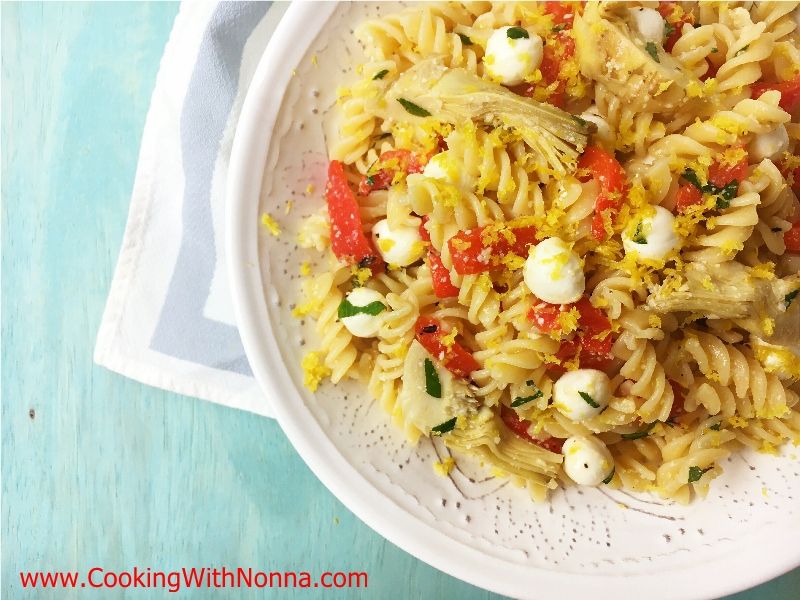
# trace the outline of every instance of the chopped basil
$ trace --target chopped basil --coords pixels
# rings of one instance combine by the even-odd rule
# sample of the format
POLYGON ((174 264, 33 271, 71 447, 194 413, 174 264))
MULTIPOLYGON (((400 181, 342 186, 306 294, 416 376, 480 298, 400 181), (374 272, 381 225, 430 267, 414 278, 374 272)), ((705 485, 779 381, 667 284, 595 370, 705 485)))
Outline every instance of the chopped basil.
POLYGON ((665 21, 664 26, 664 31, 663 36, 665 39, 670 37, 674 32, 675 31, 675 27, 670 23, 665 21))
POLYGON ((362 258, 358 263, 358 268, 361 269, 369 267, 376 261, 376 256, 369 255, 362 258))
POLYGON ((642 430, 636 432, 625 434, 621 434, 621 438, 628 440, 634 440, 643 438, 648 436, 649 432, 652 430, 656 423, 654 422, 648 425, 642 430))
POLYGON ((431 113, 418 105, 403 98, 398 98, 398 102, 403 106, 406 111, 415 116, 422 117, 426 117, 431 116, 431 113))
POLYGON ((711 183, 707 183, 706 185, 702 185, 696 173, 692 169, 686 168, 681 176, 682 178, 699 189, 704 193, 717 196, 716 205, 718 209, 728 208, 732 199, 736 197, 739 184, 737 180, 732 180, 723 187, 719 187, 711 183))
POLYGON ((469 37, 468 36, 461 33, 457 33, 463 45, 472 45, 473 43, 469 37))
POLYGON ((687 168, 682 174, 681 177, 699 189, 704 189, 696 173, 691 169, 687 168))
POLYGON ((720 421, 709 427, 710 430, 716 431, 720 431, 721 425, 721 421, 720 421))
POLYGON ((785 296, 784 301, 787 309, 788 309, 792 302, 798 295, 799 292, 800 294, 800 289, 796 289, 785 296))
POLYGON ((699 481, 704 473, 712 469, 714 466, 703 469, 697 466, 691 466, 689 469, 688 479, 688 483, 693 483, 699 481))
POLYGON ((598 408, 601 406, 587 393, 582 391, 578 391, 579 395, 585 400, 587 404, 594 408, 598 408))
POLYGON ((713 193, 718 193, 725 200, 729 201, 736 197, 738 190, 738 181, 734 179, 727 184, 722 188, 714 188, 717 190, 713 193))
POLYGON ((648 243, 642 231, 642 227, 643 223, 641 221, 637 226, 633 236, 632 241, 637 244, 646 244, 648 243))
POLYGON ((711 53, 718 53, 718 49, 717 47, 713 47, 711 50, 711 53))
POLYGON ((441 383, 437 372, 433 363, 430 359, 426 358, 424 362, 426 392, 431 396, 435 398, 441 398, 442 394, 441 387, 441 383))
POLYGON ((566 29, 566 24, 558 24, 551 29, 552 32, 557 33, 566 29))
POLYGON ((366 177, 365 181, 367 185, 372 186, 375 184, 374 177, 373 175, 370 175, 366 177))
POLYGON ((514 408, 521 406, 529 402, 537 399, 543 397, 543 392, 537 389, 533 395, 524 397, 518 397, 513 400, 510 406, 514 408))
POLYGON ((361 314, 365 314, 374 316, 386 310, 386 306, 379 301, 375 301, 363 306, 355 306, 349 302, 348 298, 344 298, 338 308, 338 312, 337 314, 339 319, 345 318, 361 314))
POLYGON ((660 63, 660 60, 658 56, 658 51, 657 47, 655 43, 651 41, 648 41, 645 46, 646 51, 648 52, 655 62, 660 63))
POLYGON ((445 433, 452 431, 455 427, 457 421, 457 417, 454 417, 437 426, 432 428, 431 433, 433 435, 438 435, 440 436, 445 433))
POLYGON ((526 385, 531 386, 535 385, 534 384, 533 380, 526 380, 526 385))
POLYGON ((389 73, 388 69, 383 69, 375 74, 372 79, 374 80, 378 80, 383 79, 384 76, 389 73))
POLYGON ((520 27, 510 27, 507 31, 507 37, 511 39, 529 38, 529 33, 524 29, 520 27))
POLYGON ((615 474, 615 466, 610 473, 606 478, 602 480, 602 483, 607 484, 609 484, 612 480, 615 474))

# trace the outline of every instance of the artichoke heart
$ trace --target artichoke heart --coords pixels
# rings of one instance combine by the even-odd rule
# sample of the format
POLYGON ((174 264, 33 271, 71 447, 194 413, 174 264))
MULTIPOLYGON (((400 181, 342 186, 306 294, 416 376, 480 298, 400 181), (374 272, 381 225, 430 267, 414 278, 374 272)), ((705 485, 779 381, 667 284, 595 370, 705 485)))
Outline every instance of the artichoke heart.
POLYGON ((446 68, 438 59, 429 59, 421 62, 402 74, 387 93, 388 105, 387 116, 400 120, 407 118, 407 114, 403 115, 403 107, 411 102, 440 121, 456 124, 469 120, 489 123, 496 127, 507 127, 519 134, 536 156, 535 170, 545 177, 552 175, 562 177, 574 170, 578 157, 586 147, 590 125, 566 112, 548 104, 519 96, 499 85, 482 79, 461 68, 446 68))
POLYGON ((685 96, 685 88, 694 77, 682 68, 678 62, 658 44, 645 41, 625 20, 627 9, 624 3, 606 2, 588 2, 583 15, 576 16, 573 29, 576 42, 576 53, 581 71, 586 77, 593 79, 603 85, 627 107, 634 111, 667 111, 677 108, 685 96))
POLYGON ((800 347, 800 302, 792 302, 787 306, 786 296, 800 287, 800 274, 778 279, 764 279, 753 277, 751 268, 738 262, 707 265, 698 263, 690 263, 677 286, 674 282, 667 282, 652 289, 646 305, 658 313, 677 312, 688 312, 703 315, 710 319, 730 319, 739 327, 773 344, 800 347))

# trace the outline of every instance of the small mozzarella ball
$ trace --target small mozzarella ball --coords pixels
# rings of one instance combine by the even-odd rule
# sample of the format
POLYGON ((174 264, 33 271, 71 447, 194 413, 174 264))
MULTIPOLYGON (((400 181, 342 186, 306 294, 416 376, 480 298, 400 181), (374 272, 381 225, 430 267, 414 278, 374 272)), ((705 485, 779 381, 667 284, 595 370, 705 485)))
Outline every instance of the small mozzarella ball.
MULTIPOLYGON (((364 313, 357 313, 359 314, 341 318, 340 321, 351 334, 355 336, 364 338, 373 337, 377 334, 380 328, 383 314, 372 315, 364 313)), ((357 287, 347 294, 346 298, 349 303, 355 307, 363 307, 375 302, 381 302, 385 307, 385 300, 383 295, 379 291, 364 287, 357 287)))
POLYGON ((599 142, 601 146, 607 149, 614 149, 615 136, 608 122, 596 112, 597 110, 596 106, 592 105, 589 109, 580 115, 580 118, 597 126, 597 131, 592 135, 593 139, 599 142))
POLYGON ((646 217, 633 229, 629 228, 622 235, 624 250, 628 253, 634 253, 639 257, 650 260, 664 260, 671 252, 679 247, 680 241, 674 230, 675 218, 670 211, 660 206, 656 206, 654 215, 646 217))
POLYGON ((749 158, 755 161, 760 161, 767 158, 776 158, 789 149, 789 137, 785 126, 781 123, 777 128, 770 132, 759 134, 751 141, 748 147, 748 152, 749 158))
POLYGON ((578 422, 588 419, 598 414, 608 405, 611 395, 611 383, 609 378, 604 372, 593 369, 579 369, 564 373, 556 382, 553 389, 553 395, 554 405, 557 410, 573 421, 578 422))
POLYGON ((657 10, 650 8, 633 8, 628 10, 632 18, 634 26, 643 40, 661 44, 663 40, 664 36, 665 21, 657 10))
POLYGON ((541 63, 543 55, 543 42, 540 36, 528 31, 529 38, 522 37, 514 39, 508 37, 507 32, 511 27, 503 27, 493 32, 488 40, 484 62, 488 74, 493 78, 506 85, 516 85, 522 83, 526 77, 534 72, 541 63))
POLYGON ((614 461, 610 452, 603 442, 594 436, 569 437, 564 443, 562 451, 564 458, 564 471, 576 484, 590 486, 597 486, 607 479, 612 475, 614 468, 614 461))
POLYGON ((579 257, 561 238, 553 237, 542 241, 532 248, 524 266, 524 280, 530 291, 540 299, 551 304, 564 304, 577 301, 582 296, 585 289, 585 277, 579 257))
POLYGON ((422 173, 426 177, 445 181, 451 184, 456 184, 459 180, 459 175, 457 163, 452 157, 449 151, 445 151, 433 156, 426 165, 422 173))
POLYGON ((402 227, 390 230, 388 222, 385 218, 374 225, 372 231, 372 236, 376 246, 382 257, 388 264, 402 267, 410 265, 422 258, 425 251, 425 245, 420 235, 418 227, 402 227))

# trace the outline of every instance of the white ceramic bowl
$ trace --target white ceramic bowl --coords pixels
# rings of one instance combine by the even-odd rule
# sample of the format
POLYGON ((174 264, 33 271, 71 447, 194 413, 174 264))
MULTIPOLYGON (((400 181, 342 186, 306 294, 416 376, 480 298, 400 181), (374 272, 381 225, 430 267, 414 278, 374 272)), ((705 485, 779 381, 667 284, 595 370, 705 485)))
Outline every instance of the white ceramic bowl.
POLYGON ((325 142, 337 86, 350 80, 360 51, 350 32, 362 18, 398 9, 386 4, 293 3, 277 29, 259 65, 244 105, 236 134, 230 170, 227 242, 232 289, 241 334, 251 366, 288 437, 319 479, 364 522, 398 546, 435 567, 478 586, 515 597, 616 599, 638 593, 650 599, 716 598, 760 583, 800 565, 800 469, 794 448, 787 448, 781 460, 748 452, 724 462, 725 474, 713 482, 708 498, 685 507, 619 491, 573 488, 555 492, 548 504, 533 504, 526 492, 492 477, 468 459, 460 459, 450 479, 437 476, 431 466, 447 450, 426 440, 412 449, 363 387, 355 383, 322 386, 315 395, 302 388, 301 356, 316 343, 310 326, 290 316, 298 297, 300 263, 307 258, 320 263, 318 256, 296 247, 296 233, 302 218, 321 206, 327 157, 325 142), (259 226, 259 214, 267 210, 280 222, 284 233, 276 239, 259 226), (294 207, 285 215, 286 201, 292 198, 294 207), (304 193, 311 182, 316 192, 304 193))

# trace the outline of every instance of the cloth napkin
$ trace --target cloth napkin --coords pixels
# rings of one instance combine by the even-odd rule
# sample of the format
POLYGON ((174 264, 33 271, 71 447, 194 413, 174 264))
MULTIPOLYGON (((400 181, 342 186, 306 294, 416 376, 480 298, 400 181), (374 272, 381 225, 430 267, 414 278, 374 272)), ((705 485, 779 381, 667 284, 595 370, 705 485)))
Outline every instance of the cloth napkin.
POLYGON ((271 417, 271 411, 250 370, 234 319, 225 265, 224 230, 225 187, 232 141, 242 102, 261 54, 287 5, 283 3, 235 2, 205 3, 185 2, 181 5, 162 59, 144 129, 127 224, 112 284, 97 338, 94 359, 97 364, 141 382, 168 390, 271 417))

